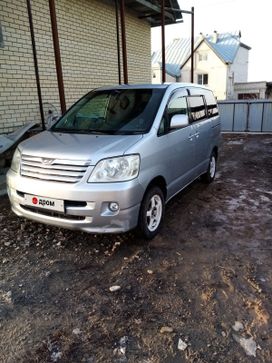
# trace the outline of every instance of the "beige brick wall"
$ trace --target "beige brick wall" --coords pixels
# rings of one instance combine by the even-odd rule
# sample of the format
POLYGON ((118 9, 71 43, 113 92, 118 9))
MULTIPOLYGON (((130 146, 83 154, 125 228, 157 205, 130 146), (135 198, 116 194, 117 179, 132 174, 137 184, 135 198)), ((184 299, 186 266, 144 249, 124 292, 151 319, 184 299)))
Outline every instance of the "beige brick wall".
MULTIPOLYGON (((118 79, 115 21, 115 11, 113 7, 96 0, 56 0, 56 5, 65 90, 67 108, 78 98, 92 88, 103 85, 116 84, 118 79)), ((27 11, 25 0, 0 0, 0 21, 2 26, 4 38, 4 48, 0 48, 0 133, 10 132, 17 127, 34 120, 40 122, 39 108, 27 11)), ((55 68, 54 56, 49 13, 48 0, 34 0, 32 4, 32 8, 42 93, 43 103, 51 103, 59 109, 59 100, 55 68)), ((148 24, 127 12, 126 22, 128 57, 129 83, 137 83, 150 82, 150 28, 148 24)))

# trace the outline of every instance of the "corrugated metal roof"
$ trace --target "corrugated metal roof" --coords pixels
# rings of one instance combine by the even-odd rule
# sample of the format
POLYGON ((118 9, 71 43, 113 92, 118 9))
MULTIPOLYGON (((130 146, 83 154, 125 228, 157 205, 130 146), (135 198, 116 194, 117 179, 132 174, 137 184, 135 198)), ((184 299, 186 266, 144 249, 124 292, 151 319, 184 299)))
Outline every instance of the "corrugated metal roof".
MULTIPOLYGON (((210 35, 203 36, 201 35, 196 38, 195 37, 194 48, 195 49, 200 45, 202 41, 206 41, 207 43, 221 59, 224 63, 233 63, 234 60, 239 47, 240 46, 250 49, 247 45, 241 43, 239 33, 224 33, 220 34, 217 34, 217 43, 213 42, 214 34, 210 35)), ((180 68, 187 60, 190 56, 191 52, 191 47, 190 38, 182 38, 180 39, 174 39, 171 43, 167 45, 166 50, 166 72, 177 77, 181 76, 180 75, 180 68)), ((153 53, 152 58, 152 64, 161 63, 161 50, 160 50, 153 53)))
MULTIPOLYGON (((179 39, 174 39, 171 43, 166 46, 166 72, 171 75, 176 77, 180 76, 180 67, 189 55, 190 53, 190 38, 183 38, 179 39)), ((161 54, 161 50, 160 50, 153 53, 152 58, 152 65, 157 63, 161 64, 162 60, 161 54)))
POLYGON ((218 38, 216 43, 213 42, 213 35, 210 35, 206 37, 206 39, 211 47, 224 62, 229 63, 233 63, 234 60, 237 52, 240 45, 240 39, 239 34, 227 33, 223 33, 225 34, 218 34, 218 38))

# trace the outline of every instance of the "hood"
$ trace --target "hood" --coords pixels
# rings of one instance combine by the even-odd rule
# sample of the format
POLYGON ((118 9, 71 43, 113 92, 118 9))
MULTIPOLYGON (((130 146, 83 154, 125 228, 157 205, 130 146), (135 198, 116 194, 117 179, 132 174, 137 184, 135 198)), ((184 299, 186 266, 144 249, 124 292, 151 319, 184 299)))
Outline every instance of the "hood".
POLYGON ((59 133, 55 132, 45 131, 28 139, 23 142, 19 145, 20 151, 24 154, 32 156, 43 157, 57 159, 89 161, 91 165, 95 165, 100 160, 104 158, 122 155, 132 146, 140 140, 144 136, 140 135, 95 135, 59 133))

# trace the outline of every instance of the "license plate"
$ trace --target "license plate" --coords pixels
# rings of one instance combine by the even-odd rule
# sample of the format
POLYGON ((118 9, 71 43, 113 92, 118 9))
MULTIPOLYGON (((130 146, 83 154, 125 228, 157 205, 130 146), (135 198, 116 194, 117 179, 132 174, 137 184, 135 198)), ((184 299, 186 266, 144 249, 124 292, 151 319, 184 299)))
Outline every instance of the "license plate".
POLYGON ((25 194, 24 200, 25 204, 26 205, 34 207, 39 208, 57 211, 60 212, 64 212, 64 204, 63 200, 48 198, 32 195, 25 194))

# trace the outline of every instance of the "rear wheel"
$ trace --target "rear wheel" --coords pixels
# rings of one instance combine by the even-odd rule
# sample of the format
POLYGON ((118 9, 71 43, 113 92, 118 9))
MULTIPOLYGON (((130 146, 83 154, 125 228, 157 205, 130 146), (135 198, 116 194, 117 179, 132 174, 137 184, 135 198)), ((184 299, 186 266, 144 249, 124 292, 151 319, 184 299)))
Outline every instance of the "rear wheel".
POLYGON ((213 151, 210 157, 208 168, 207 172, 202 176, 203 181, 207 183, 211 183, 214 179, 216 174, 217 158, 215 152, 213 151))
POLYGON ((138 227, 140 231, 142 236, 147 239, 151 239, 155 237, 159 230, 161 226, 164 217, 165 205, 165 201, 164 196, 162 191, 159 187, 155 186, 149 189, 146 193, 143 199, 140 210, 139 216, 138 227))

